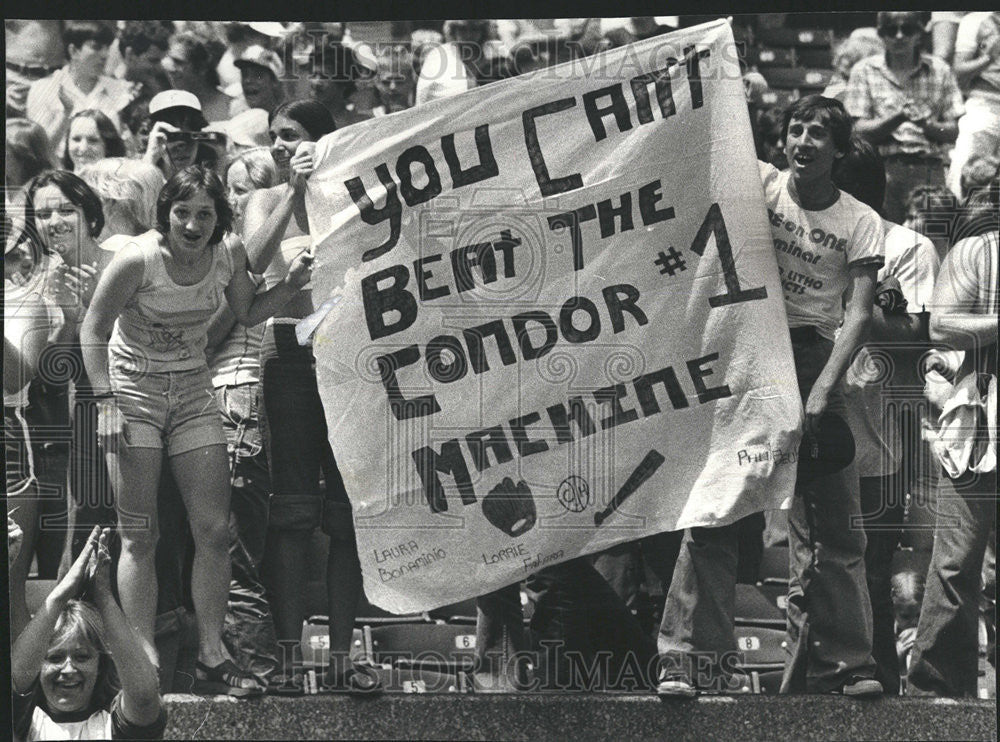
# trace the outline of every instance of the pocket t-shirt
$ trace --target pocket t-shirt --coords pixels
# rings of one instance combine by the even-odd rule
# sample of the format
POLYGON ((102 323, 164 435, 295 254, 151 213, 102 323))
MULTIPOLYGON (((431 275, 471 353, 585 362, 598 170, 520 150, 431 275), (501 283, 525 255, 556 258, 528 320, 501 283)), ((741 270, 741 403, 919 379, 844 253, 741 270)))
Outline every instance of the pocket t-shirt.
POLYGON ((823 337, 832 340, 844 316, 843 295, 849 283, 849 267, 857 265, 881 266, 884 262, 884 231, 881 219, 875 211, 842 191, 834 204, 824 210, 805 210, 794 201, 788 191, 789 171, 780 171, 767 163, 760 163, 761 174, 772 237, 777 259, 790 327, 814 326, 823 337))

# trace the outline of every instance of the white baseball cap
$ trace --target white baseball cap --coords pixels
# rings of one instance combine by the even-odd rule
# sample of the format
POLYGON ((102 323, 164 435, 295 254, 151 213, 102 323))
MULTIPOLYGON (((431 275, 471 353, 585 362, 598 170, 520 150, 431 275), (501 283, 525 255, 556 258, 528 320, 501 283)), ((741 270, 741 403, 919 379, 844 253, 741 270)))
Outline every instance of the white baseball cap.
POLYGON ((246 25, 258 33, 274 38, 282 38, 289 33, 290 29, 286 28, 281 22, 246 22, 246 25))
POLYGON ((192 92, 176 89, 170 89, 156 94, 150 101, 148 109, 151 117, 155 119, 157 115, 168 109, 177 108, 185 108, 194 110, 201 116, 204 127, 205 121, 199 99, 192 92))
POLYGON ((259 45, 251 45, 241 54, 239 59, 234 62, 234 66, 241 69, 248 66, 258 66, 270 70, 280 80, 284 75, 284 65, 280 56, 275 52, 259 45))

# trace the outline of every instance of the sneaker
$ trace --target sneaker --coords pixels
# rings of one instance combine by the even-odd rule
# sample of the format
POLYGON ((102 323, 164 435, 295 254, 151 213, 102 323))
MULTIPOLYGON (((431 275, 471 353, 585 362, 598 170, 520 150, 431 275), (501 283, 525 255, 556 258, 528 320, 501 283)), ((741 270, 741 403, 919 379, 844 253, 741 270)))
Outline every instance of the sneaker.
POLYGON ((880 682, 872 678, 856 676, 853 676, 844 683, 839 690, 839 693, 845 696, 856 697, 878 697, 883 695, 883 687, 880 682))
POLYGON ((698 691, 688 678, 677 676, 665 676, 658 684, 656 691, 658 696, 662 697, 685 698, 691 698, 696 696, 698 691))

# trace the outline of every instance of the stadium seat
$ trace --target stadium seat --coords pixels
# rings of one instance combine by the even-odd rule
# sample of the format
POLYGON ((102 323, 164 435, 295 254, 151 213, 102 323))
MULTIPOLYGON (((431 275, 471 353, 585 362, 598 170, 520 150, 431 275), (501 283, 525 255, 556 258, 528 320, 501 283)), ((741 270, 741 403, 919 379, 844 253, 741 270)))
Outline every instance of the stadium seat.
POLYGON ((408 614, 394 614, 369 603, 362 594, 356 613, 355 626, 393 624, 418 623, 433 623, 433 619, 425 612, 408 614))
POLYGON ((828 69, 832 67, 833 58, 831 49, 826 48, 817 48, 804 47, 795 49, 796 65, 811 68, 828 69))
MULTIPOLYGON (((314 615, 308 618, 303 624, 301 639, 301 647, 303 663, 308 666, 324 666, 329 665, 329 635, 328 630, 329 622, 327 616, 314 615)), ((368 654, 364 645, 364 637, 362 629, 354 628, 350 658, 355 661, 364 660, 368 654)))
POLYGON ((468 625, 475 625, 477 615, 476 600, 473 598, 458 603, 445 606, 428 611, 430 618, 436 621, 440 620, 449 623, 468 625))
POLYGON ((747 62, 751 64, 755 64, 759 67, 778 66, 795 66, 796 62, 796 56, 793 49, 785 48, 776 48, 761 46, 748 53, 747 62))
POLYGON ((808 29, 776 28, 758 28, 755 37, 759 44, 776 47, 817 48, 831 48, 833 41, 833 34, 830 30, 808 29))
POLYGON ((772 584, 778 582, 787 584, 789 577, 789 556, 788 547, 765 547, 763 553, 759 573, 761 582, 765 584, 772 584))
POLYGON ((772 628, 737 626, 734 632, 738 651, 743 654, 743 662, 738 666, 746 672, 753 670, 761 672, 771 670, 782 669, 787 656, 785 648, 786 640, 786 631, 772 628))
POLYGON ((800 97, 797 91, 793 90, 766 90, 761 97, 763 106, 785 108, 800 97))
POLYGON ((751 677, 751 687, 753 692, 757 694, 778 695, 782 679, 784 673, 782 669, 772 669, 774 670, 760 671, 753 670, 749 673, 751 677))
POLYGON ((785 612, 781 609, 755 585, 736 584, 735 621, 737 625, 769 627, 783 629, 786 622, 785 612))
POLYGON ((387 693, 462 693, 469 692, 466 675, 462 672, 456 673, 443 673, 423 668, 409 668, 394 667, 387 669, 377 668, 384 688, 387 693))
POLYGON ((770 67, 763 70, 762 73, 770 86, 776 89, 794 89, 798 88, 821 89, 827 85, 832 75, 832 71, 826 70, 801 67, 770 67))
POLYGON ((471 669, 475 653, 476 641, 475 632, 467 626, 443 624, 399 624, 366 627, 366 638, 370 653, 369 659, 375 664, 388 664, 399 667, 438 669, 471 669))
POLYGON ((784 615, 787 610, 787 599, 788 587, 786 583, 774 582, 767 584, 762 583, 757 585, 759 592, 784 615))

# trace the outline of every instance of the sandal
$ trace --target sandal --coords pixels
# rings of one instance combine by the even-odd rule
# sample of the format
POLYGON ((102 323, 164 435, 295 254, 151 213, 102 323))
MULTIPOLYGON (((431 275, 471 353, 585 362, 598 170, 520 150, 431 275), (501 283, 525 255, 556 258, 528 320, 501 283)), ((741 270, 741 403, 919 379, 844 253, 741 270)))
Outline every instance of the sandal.
POLYGON ((322 691, 333 693, 343 693, 351 695, 366 696, 377 695, 385 691, 381 680, 375 669, 355 664, 350 667, 339 677, 328 671, 324 678, 322 691))
POLYGON ((213 667, 208 667, 198 660, 196 664, 197 680, 194 690, 197 693, 228 695, 236 697, 245 697, 263 694, 264 688, 260 681, 254 675, 239 667, 231 660, 227 660, 213 667))
POLYGON ((267 692, 269 695, 292 696, 303 696, 305 691, 304 682, 304 675, 300 672, 292 670, 274 672, 268 679, 267 692))

